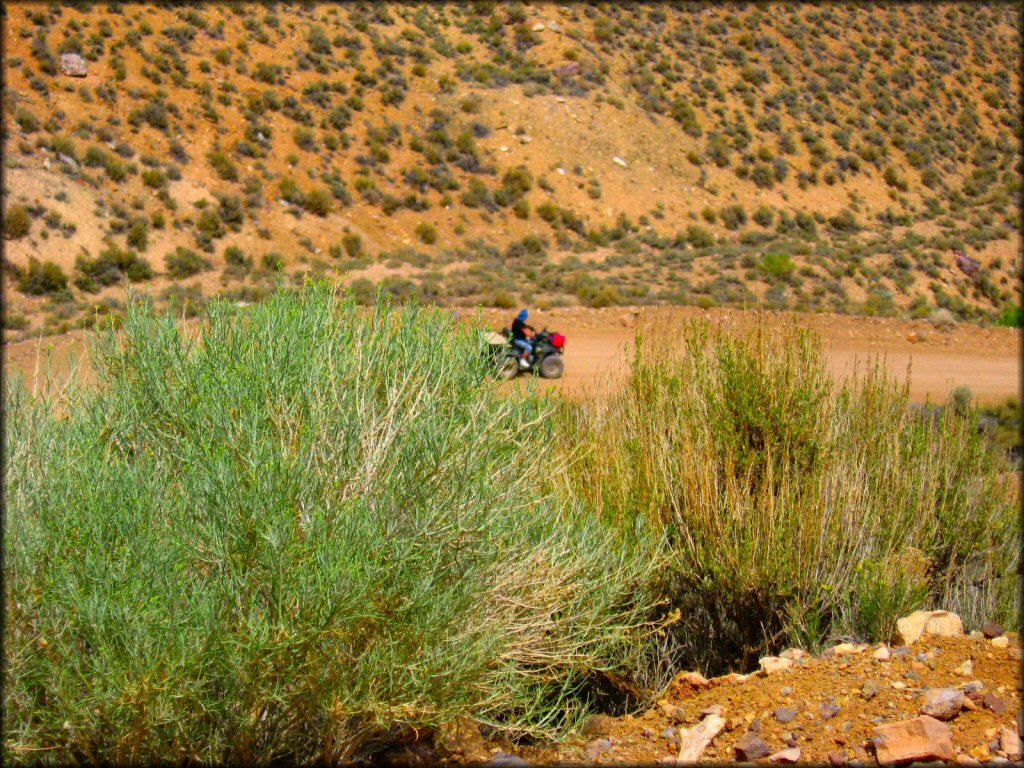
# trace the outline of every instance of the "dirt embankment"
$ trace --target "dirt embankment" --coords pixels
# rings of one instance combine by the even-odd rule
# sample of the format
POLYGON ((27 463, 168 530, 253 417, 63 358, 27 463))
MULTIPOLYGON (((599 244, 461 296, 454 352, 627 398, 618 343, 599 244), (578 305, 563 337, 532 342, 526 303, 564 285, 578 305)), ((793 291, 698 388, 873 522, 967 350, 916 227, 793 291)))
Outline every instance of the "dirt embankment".
POLYGON ((414 764, 431 758, 509 766, 533 764, 659 764, 740 762, 875 765, 893 758, 899 748, 923 761, 939 756, 962 765, 997 764, 1021 760, 1019 739, 1021 710, 1020 639, 1014 634, 991 640, 978 631, 972 635, 946 636, 926 634, 909 646, 840 644, 816 657, 789 650, 755 674, 706 679, 693 671, 678 675, 650 710, 635 715, 591 717, 578 738, 557 746, 514 747, 509 743, 485 740, 469 722, 439 733, 430 751, 402 750, 391 756, 395 764, 414 764), (928 715, 924 734, 911 722, 928 715))
MULTIPOLYGON (((819 314, 768 313, 769 322, 780 322, 792 318, 821 335, 829 365, 837 380, 842 380, 877 356, 901 381, 909 372, 911 398, 916 401, 943 401, 957 386, 968 386, 980 403, 998 402, 1020 394, 1021 337, 1019 330, 961 325, 943 331, 929 322, 819 314)), ((642 328, 667 329, 675 322, 702 317, 724 326, 734 325, 751 313, 740 310, 663 307, 589 309, 573 307, 533 312, 529 320, 535 327, 558 330, 567 336, 565 377, 555 382, 542 381, 542 386, 556 388, 574 397, 587 397, 613 386, 625 371, 636 332, 642 328)), ((39 385, 51 391, 64 380, 73 365, 84 358, 86 333, 80 331, 4 345, 4 361, 7 373, 20 371, 30 385, 38 377, 39 385), (53 383, 46 387, 48 375, 53 383)), ((511 323, 513 311, 482 310, 479 317, 496 330, 511 323)), ((462 322, 473 322, 478 313, 462 312, 462 322)), ((84 374, 89 377, 88 365, 83 363, 84 374)))

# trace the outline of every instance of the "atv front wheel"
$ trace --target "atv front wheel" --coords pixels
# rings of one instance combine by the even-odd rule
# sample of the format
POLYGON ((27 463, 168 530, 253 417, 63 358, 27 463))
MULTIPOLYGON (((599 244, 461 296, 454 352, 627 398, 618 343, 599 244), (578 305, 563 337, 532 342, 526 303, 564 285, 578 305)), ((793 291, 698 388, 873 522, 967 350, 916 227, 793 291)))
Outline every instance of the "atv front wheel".
POLYGON ((544 358, 540 363, 539 370, 541 377, 549 379, 558 379, 563 375, 564 369, 564 362, 561 355, 557 353, 553 353, 544 358))

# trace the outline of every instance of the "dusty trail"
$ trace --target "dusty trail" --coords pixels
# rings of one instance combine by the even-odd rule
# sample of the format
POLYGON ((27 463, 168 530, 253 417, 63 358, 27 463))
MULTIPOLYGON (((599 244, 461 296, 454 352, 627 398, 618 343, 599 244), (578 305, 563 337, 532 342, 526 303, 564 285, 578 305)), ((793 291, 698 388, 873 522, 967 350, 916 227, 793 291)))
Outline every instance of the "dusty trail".
MULTIPOLYGON (((830 369, 838 382, 878 357, 900 381, 910 372, 910 391, 913 401, 942 401, 958 386, 968 386, 980 402, 991 404, 1019 394, 1021 370, 1021 335, 1016 329, 962 326, 943 332, 928 322, 818 314, 769 313, 769 323, 793 319, 821 335, 830 369)), ((627 362, 636 331, 650 323, 656 328, 673 321, 704 318, 717 325, 731 325, 750 313, 739 310, 701 310, 696 308, 586 309, 572 308, 533 313, 532 322, 539 328, 542 323, 567 335, 566 373, 559 382, 542 382, 542 387, 557 387, 574 396, 585 397, 607 389, 627 370, 627 362)), ((494 328, 510 324, 512 313, 485 312, 484 317, 494 328)))
MULTIPOLYGON (((793 319, 821 335, 830 367, 838 382, 878 355, 893 374, 902 379, 910 369, 910 393, 914 401, 941 401, 957 386, 968 386, 980 402, 989 403, 1020 394, 1021 335, 1014 329, 962 325, 943 332, 927 322, 817 314, 769 313, 769 323, 793 319)), ((567 308, 533 312, 530 319, 534 325, 560 331, 567 336, 565 377, 555 382, 541 381, 541 387, 558 389, 573 397, 589 397, 613 387, 625 372, 636 330, 643 327, 663 328, 666 323, 704 317, 714 324, 733 325, 747 313, 741 310, 702 310, 695 308, 614 308, 602 309, 567 308)), ((52 391, 63 382, 72 365, 84 357, 86 333, 81 330, 63 335, 8 344, 4 348, 5 376, 17 370, 32 384, 37 370, 41 387, 52 391)), ((484 310, 480 317, 495 330, 511 323, 512 311, 484 310)), ((462 322, 471 322, 477 313, 462 312, 462 322)), ((87 380, 91 376, 87 365, 82 366, 87 380)))

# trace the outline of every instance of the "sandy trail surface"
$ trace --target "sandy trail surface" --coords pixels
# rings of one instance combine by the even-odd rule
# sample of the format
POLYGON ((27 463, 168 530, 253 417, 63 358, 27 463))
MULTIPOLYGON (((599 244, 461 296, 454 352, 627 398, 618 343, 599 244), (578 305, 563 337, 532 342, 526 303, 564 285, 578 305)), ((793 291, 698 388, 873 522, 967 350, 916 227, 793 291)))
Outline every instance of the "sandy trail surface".
MULTIPOLYGON (((818 314, 769 313, 765 316, 770 324, 794 321, 817 332, 822 338, 827 361, 836 381, 842 381, 877 358, 901 381, 909 374, 911 398, 916 401, 942 401, 958 386, 968 386, 980 402, 991 404, 1019 394, 1021 371, 1021 336, 1018 330, 961 325, 945 332, 928 322, 818 314)), ((532 324, 566 334, 566 374, 558 382, 542 382, 543 388, 557 387, 569 394, 585 397, 610 388, 627 371, 632 345, 638 329, 664 333, 677 323, 699 318, 708 320, 712 325, 734 326, 754 313, 740 310, 702 310, 694 308, 581 309, 575 308, 533 313, 532 324)), ((488 312, 483 316, 494 329, 510 324, 511 313, 488 312)))
MULTIPOLYGON (((961 325, 943 332, 928 322, 818 314, 767 313, 768 323, 795 321, 821 335, 828 363, 838 382, 877 357, 901 380, 909 371, 912 400, 942 401, 958 386, 968 386, 980 402, 989 403, 1020 395, 1021 339, 1019 330, 961 325)), ((531 312, 532 325, 559 331, 567 336, 565 377, 557 381, 539 381, 543 389, 555 388, 570 396, 585 398, 613 388, 627 370, 631 349, 638 330, 669 334, 680 322, 702 317, 715 325, 734 326, 753 313, 740 310, 703 310, 695 308, 615 308, 600 309, 566 308, 531 312)), ((62 335, 4 345, 5 376, 19 371, 30 385, 51 391, 60 386, 76 362, 81 362, 86 381, 92 376, 85 358, 86 332, 78 331, 62 335)), ((462 312, 462 322, 481 320, 494 330, 510 324, 514 313, 485 310, 481 312, 462 312)))

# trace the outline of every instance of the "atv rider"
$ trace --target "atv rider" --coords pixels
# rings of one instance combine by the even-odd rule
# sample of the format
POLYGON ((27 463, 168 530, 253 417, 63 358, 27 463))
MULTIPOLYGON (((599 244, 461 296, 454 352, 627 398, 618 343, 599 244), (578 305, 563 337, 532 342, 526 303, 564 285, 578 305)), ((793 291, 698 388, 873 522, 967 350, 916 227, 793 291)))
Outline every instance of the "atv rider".
POLYGON ((515 347, 522 350, 521 365, 526 368, 532 356, 533 346, 529 339, 533 335, 534 329, 525 323, 528 313, 526 309, 522 309, 512 323, 511 329, 512 335, 512 341, 515 347))

